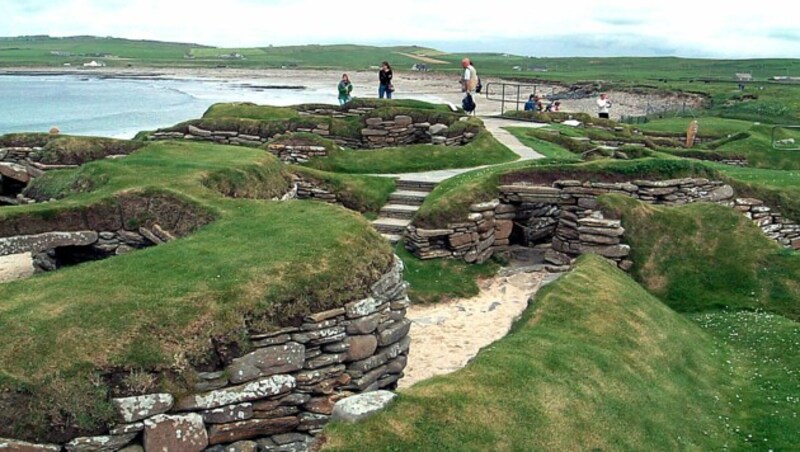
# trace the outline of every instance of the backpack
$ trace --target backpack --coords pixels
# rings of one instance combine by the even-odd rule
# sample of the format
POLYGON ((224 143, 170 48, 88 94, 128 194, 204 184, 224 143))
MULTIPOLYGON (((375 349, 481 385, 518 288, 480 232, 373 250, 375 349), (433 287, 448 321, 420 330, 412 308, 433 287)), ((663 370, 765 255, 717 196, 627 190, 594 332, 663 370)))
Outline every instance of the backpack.
POLYGON ((482 83, 480 78, 478 75, 477 80, 477 84, 475 90, 476 93, 481 93, 482 89, 482 83))
POLYGON ((475 103, 473 98, 472 97, 468 92, 462 101, 462 107, 465 112, 470 113, 474 112, 476 108, 476 103, 475 103))

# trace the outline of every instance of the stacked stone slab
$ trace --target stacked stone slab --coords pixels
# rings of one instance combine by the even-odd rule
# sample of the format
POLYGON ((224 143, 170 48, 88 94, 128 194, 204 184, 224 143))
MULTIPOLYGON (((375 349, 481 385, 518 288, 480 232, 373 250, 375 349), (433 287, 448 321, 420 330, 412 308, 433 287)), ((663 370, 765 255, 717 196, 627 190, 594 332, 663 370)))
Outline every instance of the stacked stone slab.
MULTIPOLYGON (((449 136, 449 126, 442 124, 431 124, 427 122, 415 123, 411 116, 399 115, 387 121, 379 117, 366 118, 360 139, 337 136, 331 133, 329 124, 320 123, 312 127, 302 127, 290 122, 286 123, 286 132, 298 132, 313 133, 330 139, 338 145, 356 149, 373 149, 423 143, 431 143, 451 146, 467 144, 475 138, 476 132, 468 130, 458 135, 449 136)), ((261 147, 275 136, 243 134, 237 131, 208 130, 192 125, 187 125, 181 130, 160 130, 149 136, 149 140, 172 140, 181 139, 195 141, 206 141, 222 144, 261 147)), ((271 151, 289 163, 298 163, 321 151, 314 149, 295 149, 295 155, 284 147, 277 146, 271 151)))
POLYGON ((268 145, 268 150, 282 161, 289 164, 299 164, 308 162, 311 158, 318 157, 324 157, 328 155, 327 149, 323 146, 286 144, 278 143, 272 143, 268 145))
POLYGON ((734 209, 741 212, 755 223, 763 232, 767 237, 778 242, 785 247, 789 247, 796 250, 800 250, 800 225, 792 221, 787 219, 760 200, 751 198, 736 198, 733 203, 734 209))
POLYGON ((392 268, 371 286, 369 296, 338 308, 308 316, 301 325, 264 333, 250 332, 251 351, 230 360, 224 367, 212 372, 198 372, 193 393, 179 397, 175 394, 161 393, 111 399, 118 416, 106 435, 76 438, 63 445, 36 445, 14 440, 0 439, 0 444, 12 450, 55 451, 119 450, 125 447, 143 447, 145 452, 157 451, 306 450, 315 436, 330 419, 336 402, 352 394, 394 388, 406 365, 410 342, 408 335, 410 323, 405 317, 409 305, 401 261, 396 256, 392 268))
POLYGON ((315 181, 299 176, 294 176, 294 180, 297 188, 296 197, 297 199, 306 200, 314 200, 334 204, 341 204, 341 202, 336 194, 315 181))
POLYGON ((361 117, 368 114, 375 109, 371 107, 364 107, 352 108, 347 105, 341 108, 337 108, 332 106, 307 106, 299 106, 299 114, 302 116, 330 116, 336 118, 361 117))
POLYGON ((421 259, 448 258, 463 259, 468 262, 483 262, 496 251, 506 250, 510 235, 514 231, 514 242, 530 246, 549 241, 552 246, 545 256, 553 271, 562 269, 580 254, 590 252, 602 255, 618 263, 621 269, 629 269, 633 264, 628 258, 631 250, 624 242, 624 229, 618 220, 603 218, 597 199, 601 195, 613 193, 626 195, 648 203, 664 205, 681 205, 696 202, 709 202, 732 206, 745 213, 772 239, 787 247, 800 250, 800 226, 776 213, 759 200, 745 199, 734 199, 734 189, 723 182, 698 177, 666 180, 635 180, 631 182, 585 182, 574 180, 559 180, 548 186, 519 183, 499 187, 500 198, 494 202, 472 205, 472 213, 464 222, 449 224, 445 228, 431 229, 410 225, 405 232, 407 248, 421 259), (494 225, 494 241, 489 243, 490 236, 480 222, 489 222, 490 216, 494 225), (489 215, 481 208, 494 204, 493 212, 489 215), (479 217, 475 212, 483 212, 479 217))

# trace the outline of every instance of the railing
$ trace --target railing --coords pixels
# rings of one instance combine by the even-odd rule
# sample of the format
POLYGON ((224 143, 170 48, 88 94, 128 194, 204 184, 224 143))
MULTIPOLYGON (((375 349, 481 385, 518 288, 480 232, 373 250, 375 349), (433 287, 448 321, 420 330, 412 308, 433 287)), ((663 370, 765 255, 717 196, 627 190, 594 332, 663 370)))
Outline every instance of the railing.
POLYGON ((513 104, 516 111, 520 111, 520 106, 525 104, 531 94, 536 95, 545 96, 554 92, 552 87, 547 94, 543 91, 547 91, 542 86, 535 84, 505 83, 503 82, 489 82, 483 88, 483 93, 487 100, 493 101, 501 103, 501 115, 505 113, 507 104, 513 104))
POLYGON ((795 151, 800 150, 800 126, 782 125, 784 126, 775 126, 772 128, 771 137, 772 145, 773 149, 795 151), (779 131, 783 131, 783 133, 779 133, 779 131))

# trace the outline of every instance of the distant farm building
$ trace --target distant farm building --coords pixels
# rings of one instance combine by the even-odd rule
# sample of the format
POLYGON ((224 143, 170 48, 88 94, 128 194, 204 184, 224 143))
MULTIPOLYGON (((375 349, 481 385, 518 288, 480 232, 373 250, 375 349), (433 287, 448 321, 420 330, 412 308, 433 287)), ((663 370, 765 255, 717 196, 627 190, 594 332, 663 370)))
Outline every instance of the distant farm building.
POLYGON ((742 82, 748 82, 753 80, 753 75, 750 73, 736 73, 736 80, 742 82))
POLYGON ((774 76, 773 75, 772 80, 779 81, 800 81, 800 76, 774 76))
POLYGON ((86 63, 83 64, 84 67, 94 67, 92 68, 99 67, 105 67, 106 65, 106 63, 101 61, 100 62, 93 60, 93 61, 86 63))
POLYGON ((411 68, 411 70, 425 72, 429 70, 429 68, 427 64, 417 63, 418 64, 414 64, 411 68))

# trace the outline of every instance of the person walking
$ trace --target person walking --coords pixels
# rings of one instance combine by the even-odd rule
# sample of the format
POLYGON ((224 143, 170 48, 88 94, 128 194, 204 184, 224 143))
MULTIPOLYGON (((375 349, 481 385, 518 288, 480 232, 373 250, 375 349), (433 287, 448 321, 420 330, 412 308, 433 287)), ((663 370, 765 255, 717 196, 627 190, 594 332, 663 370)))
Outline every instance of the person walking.
POLYGON ((461 77, 460 82, 464 96, 462 102, 462 106, 467 113, 474 113, 476 106, 473 96, 475 94, 478 83, 478 76, 476 71, 469 58, 464 58, 462 61, 462 67, 464 71, 461 77))
POLYGON ((394 90, 393 83, 392 84, 393 73, 391 67, 387 61, 383 61, 379 73, 379 89, 378 87, 379 98, 383 99, 384 97, 388 99, 392 99, 392 94, 394 90))
POLYGON ((606 93, 602 93, 598 99, 597 103, 599 111, 599 118, 606 119, 610 119, 610 109, 612 105, 611 101, 606 93))
POLYGON ((338 99, 341 107, 351 100, 351 94, 353 90, 353 86, 349 79, 348 73, 347 75, 346 73, 342 75, 342 78, 338 85, 338 99))

